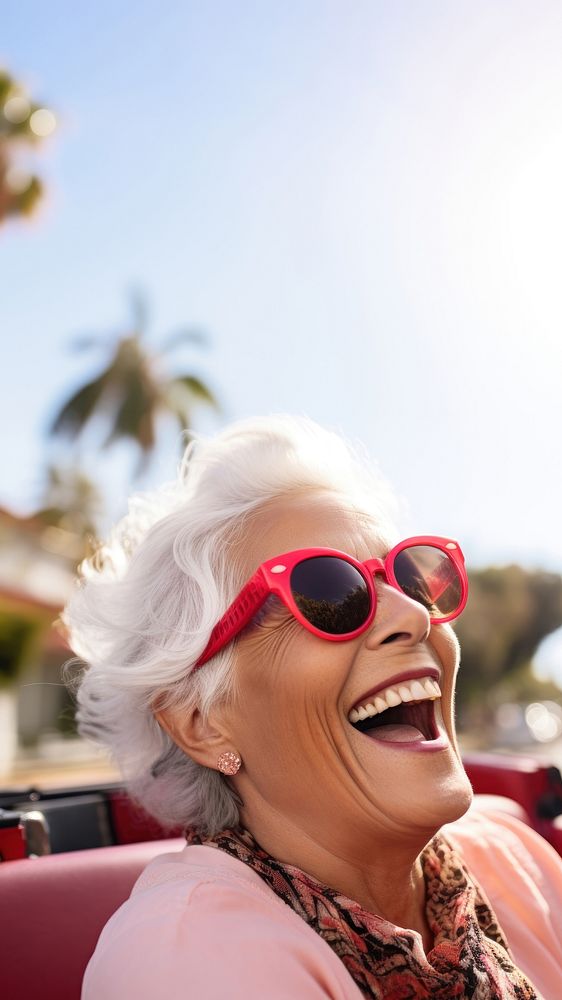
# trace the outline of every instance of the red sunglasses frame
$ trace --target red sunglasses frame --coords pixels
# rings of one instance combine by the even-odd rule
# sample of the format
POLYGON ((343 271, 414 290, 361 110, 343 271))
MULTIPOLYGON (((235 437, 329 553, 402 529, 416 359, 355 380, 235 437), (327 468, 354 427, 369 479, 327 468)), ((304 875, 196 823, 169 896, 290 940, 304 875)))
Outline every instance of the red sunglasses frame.
POLYGON ((270 595, 274 594, 279 597, 300 624, 313 634, 330 641, 346 641, 361 635, 372 624, 376 611, 376 591, 373 579, 380 573, 388 584, 403 593, 394 573, 394 560, 404 549, 416 546, 434 547, 446 554, 455 566, 461 583, 462 593, 458 608, 447 616, 429 617, 430 622, 442 624, 459 616, 466 604, 468 593, 468 581, 463 553, 458 543, 454 540, 437 536, 416 536, 404 540, 395 546, 384 559, 375 558, 362 562, 342 551, 328 548, 304 548, 285 553, 262 563, 231 604, 213 629, 208 644, 194 666, 194 670, 202 666, 234 638, 249 622, 270 595), (290 583, 291 572, 298 563, 315 556, 331 556, 340 558, 355 568, 365 580, 371 601, 371 609, 365 622, 352 632, 340 634, 327 633, 319 629, 303 616, 292 595, 290 583))

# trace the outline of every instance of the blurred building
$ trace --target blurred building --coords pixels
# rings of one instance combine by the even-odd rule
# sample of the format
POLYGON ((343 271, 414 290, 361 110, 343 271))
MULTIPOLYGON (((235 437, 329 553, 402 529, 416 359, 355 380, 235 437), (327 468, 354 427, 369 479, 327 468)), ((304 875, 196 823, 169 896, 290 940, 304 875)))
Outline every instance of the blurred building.
POLYGON ((61 666, 71 654, 60 630, 55 623, 74 586, 76 566, 83 554, 84 542, 73 533, 55 525, 47 523, 41 513, 23 518, 0 506, 0 683, 5 690, 17 690, 17 741, 23 746, 34 745, 45 730, 72 728, 72 713, 69 697, 61 679, 61 666))

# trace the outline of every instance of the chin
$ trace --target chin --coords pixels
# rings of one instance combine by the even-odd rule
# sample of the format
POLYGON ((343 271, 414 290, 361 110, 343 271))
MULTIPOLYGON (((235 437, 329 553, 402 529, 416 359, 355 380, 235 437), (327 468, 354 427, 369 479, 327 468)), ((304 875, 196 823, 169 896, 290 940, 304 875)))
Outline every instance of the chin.
POLYGON ((454 771, 442 776, 435 784, 431 793, 416 802, 413 795, 409 803, 408 819, 411 825, 422 830, 424 835, 430 838, 443 826, 459 819, 468 811, 473 799, 473 790, 467 775, 460 764, 454 771))
POLYGON ((467 775, 461 765, 456 773, 442 782, 437 795, 434 812, 440 826, 456 820, 463 816, 468 811, 473 799, 473 790, 467 775))

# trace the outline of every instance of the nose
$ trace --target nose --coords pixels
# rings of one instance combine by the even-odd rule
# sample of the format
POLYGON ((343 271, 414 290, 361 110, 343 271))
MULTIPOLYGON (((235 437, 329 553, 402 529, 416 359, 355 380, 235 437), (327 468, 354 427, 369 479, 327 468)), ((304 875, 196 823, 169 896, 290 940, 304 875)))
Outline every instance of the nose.
POLYGON ((382 579, 377 575, 374 580, 377 602, 374 620, 367 634, 366 646, 372 649, 386 643, 399 641, 404 644, 414 646, 426 641, 430 633, 431 626, 428 610, 419 602, 411 598, 382 579))

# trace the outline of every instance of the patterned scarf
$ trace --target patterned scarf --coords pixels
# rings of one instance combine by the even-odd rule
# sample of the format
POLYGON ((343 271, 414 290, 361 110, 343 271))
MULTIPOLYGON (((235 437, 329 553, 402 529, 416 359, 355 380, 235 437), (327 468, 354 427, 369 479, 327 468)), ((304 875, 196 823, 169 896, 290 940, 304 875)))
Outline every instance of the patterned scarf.
POLYGON ((376 1000, 499 1000, 541 1000, 532 985, 514 963, 506 941, 488 901, 454 849, 441 834, 436 835, 420 855, 426 887, 426 916, 435 939, 433 947, 426 957, 419 937, 362 908, 359 904, 319 882, 296 867, 278 862, 262 850, 248 831, 238 828, 224 831, 214 838, 202 839, 192 832, 187 835, 188 843, 217 847, 248 865, 300 916, 323 938, 341 960, 363 995, 376 1000))

